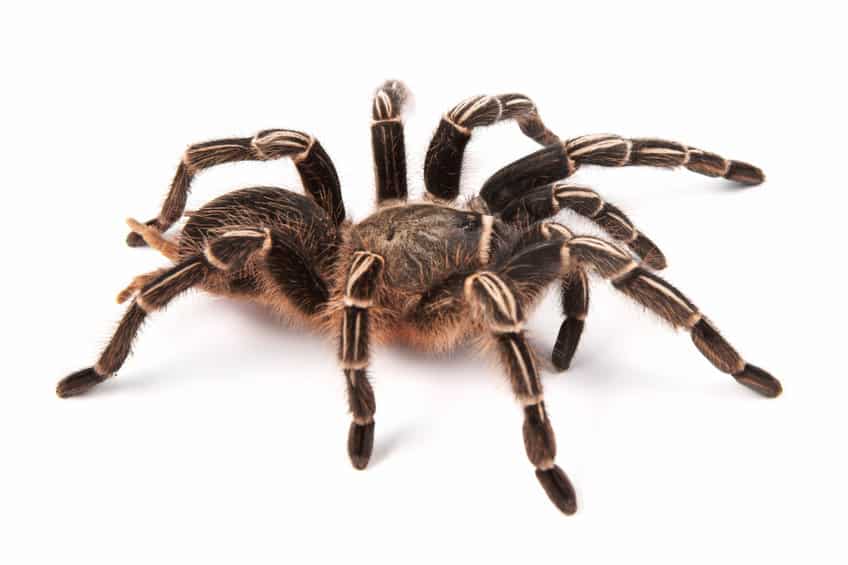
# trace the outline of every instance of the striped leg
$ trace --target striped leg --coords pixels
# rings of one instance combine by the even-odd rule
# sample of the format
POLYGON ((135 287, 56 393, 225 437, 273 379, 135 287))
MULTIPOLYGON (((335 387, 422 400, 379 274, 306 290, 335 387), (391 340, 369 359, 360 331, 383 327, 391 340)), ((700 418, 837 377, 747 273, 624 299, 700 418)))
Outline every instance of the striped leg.
POLYGON ((501 219, 509 223, 527 225, 553 216, 563 209, 569 209, 578 214, 594 221, 615 239, 624 243, 652 269, 661 270, 667 266, 665 257, 653 242, 636 228, 626 214, 614 205, 604 201, 598 193, 586 187, 577 186, 562 182, 558 182, 550 185, 534 188, 516 198, 504 207, 500 213, 501 219))
POLYGON ((589 289, 586 271, 579 267, 568 272, 563 278, 561 286, 560 295, 562 310, 565 317, 561 325, 552 353, 552 361, 555 367, 561 371, 567 370, 575 353, 584 329, 589 303, 589 289))
POLYGON ((691 171, 709 176, 722 177, 742 184, 753 185, 762 183, 765 179, 763 172, 757 167, 743 162, 725 159, 715 154, 674 142, 654 139, 628 139, 608 134, 579 137, 549 146, 514 162, 498 171, 488 179, 481 190, 481 196, 489 205, 493 213, 500 210, 511 201, 532 189, 567 177, 574 173, 579 166, 587 164, 611 167, 633 165, 668 167, 684 166, 691 171))
POLYGON ((580 265, 569 265, 561 269, 561 258, 556 247, 537 245, 552 242, 564 242, 573 237, 569 229, 557 222, 536 222, 522 234, 516 246, 517 252, 506 266, 506 270, 512 279, 522 281, 524 287, 537 296, 548 283, 560 278, 560 300, 564 319, 561 325, 551 356, 554 367, 561 371, 568 369, 578 346, 584 329, 589 303, 589 287, 585 267, 580 265), (532 286, 528 287, 528 282, 533 282, 532 286), (516 266, 525 266, 522 270, 516 266))
MULTIPOLYGON (((146 224, 163 233, 183 215, 192 180, 200 171, 219 164, 243 161, 264 161, 290 157, 294 162, 299 173, 305 189, 338 225, 345 219, 345 210, 341 195, 339 180, 334 166, 328 155, 315 138, 299 131, 274 129, 261 131, 252 138, 237 138, 223 139, 191 145, 185 152, 177 170, 159 216, 146 224)), ((134 247, 146 245, 143 237, 134 230, 127 238, 127 243, 134 247)))
POLYGON ((164 307, 175 297, 185 291, 200 284, 214 271, 238 270, 252 254, 266 251, 270 246, 270 235, 267 231, 251 230, 239 230, 227 233, 209 243, 204 253, 187 258, 176 265, 159 273, 142 287, 124 315, 115 333, 94 366, 77 371, 60 381, 56 390, 58 396, 67 397, 81 394, 113 375, 119 370, 130 353, 133 340, 148 314, 164 307))
POLYGON ((373 103, 371 132, 378 203, 388 200, 407 200, 407 177, 404 132, 401 116, 402 107, 408 96, 408 92, 404 85, 398 81, 387 81, 376 92, 373 103))
POLYGON ((556 443, 553 430, 545 408, 542 383, 539 377, 536 360, 533 351, 526 341, 522 327, 524 319, 520 301, 504 277, 485 271, 470 275, 464 282, 465 298, 479 316, 486 322, 503 365, 506 369, 514 393, 523 406, 524 416, 523 434, 527 456, 536 468, 536 475, 552 502, 564 513, 573 514, 577 508, 576 496, 573 487, 565 474, 554 462, 556 454, 556 443))
POLYGON ((427 151, 425 162, 425 186, 429 193, 438 199, 451 201, 458 196, 462 162, 465 148, 471 137, 472 130, 476 127, 488 126, 500 121, 511 119, 516 120, 523 133, 543 145, 558 144, 560 139, 546 128, 539 115, 534 103, 522 94, 505 94, 496 96, 476 96, 468 99, 453 108, 442 118, 427 151))
POLYGON ((684 166, 689 170, 706 176, 721 177, 741 184, 752 185, 761 184, 765 179, 763 172, 758 168, 750 164, 734 160, 728 160, 716 154, 682 144, 677 142, 650 138, 639 138, 629 139, 610 134, 597 134, 567 140, 564 144, 567 154, 578 164, 591 164, 603 166, 634 166, 673 167, 684 166))
POLYGON ((669 323, 675 328, 684 327, 689 330, 694 344, 711 363, 721 371, 730 374, 740 383, 767 397, 776 397, 783 391, 780 382, 765 371, 745 361, 689 299, 663 279, 643 269, 623 250, 607 242, 593 237, 580 236, 569 239, 564 245, 562 253, 566 260, 590 268, 612 282, 613 286, 669 323))
POLYGON ((367 466, 372 452, 374 436, 374 415, 376 407, 373 390, 367 376, 367 370, 369 358, 369 310, 373 304, 385 260, 381 256, 365 251, 357 251, 353 256, 345 287, 344 309, 339 338, 339 357, 346 379, 349 405, 353 418, 349 431, 348 450, 353 467, 363 469, 367 466))

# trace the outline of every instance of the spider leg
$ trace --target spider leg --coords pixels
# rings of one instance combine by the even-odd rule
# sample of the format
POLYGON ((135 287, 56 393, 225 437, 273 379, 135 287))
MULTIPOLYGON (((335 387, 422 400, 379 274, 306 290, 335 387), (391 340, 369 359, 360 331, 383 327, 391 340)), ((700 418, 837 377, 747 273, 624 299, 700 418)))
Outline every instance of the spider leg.
MULTIPOLYGON (((578 346, 584 329, 589 305, 589 288, 586 267, 581 265, 567 265, 560 275, 560 301, 564 319, 561 325, 551 356, 552 363, 557 370, 564 371, 568 369, 578 346)), ((573 237, 569 229, 556 222, 535 222, 521 235, 516 246, 518 250, 515 261, 540 261, 540 257, 534 257, 533 247, 538 244, 549 242, 553 239, 559 241, 573 237)), ((558 265, 560 258, 553 257, 554 266, 558 265)), ((524 278, 533 278, 532 269, 524 278)), ((534 276, 547 276, 543 270, 534 276)))
POLYGON ((516 281, 504 274, 482 271, 465 278, 463 285, 466 300, 488 327, 490 338, 506 370, 514 393, 523 406, 524 416, 523 432, 526 452, 529 459, 536 468, 536 475, 552 502, 564 513, 573 514, 577 508, 576 494, 567 476, 554 462, 556 454, 556 443, 554 433, 545 407, 543 389, 534 353, 526 340, 523 329, 524 318, 521 299, 515 289, 516 281))
POLYGON ((548 245, 560 246, 561 263, 571 268, 575 265, 583 266, 610 280, 614 287, 670 324, 674 328, 686 328, 699 351, 719 370, 732 376, 740 383, 767 397, 777 397, 783 392, 780 382, 764 370, 745 361, 689 299, 665 280, 641 267, 626 251, 606 241, 590 236, 570 236, 567 230, 551 229, 551 242, 540 246, 538 251, 532 249, 527 253, 529 262, 533 254, 544 253, 543 248, 548 245))
MULTIPOLYGON (((515 394, 525 407, 524 438, 528 456, 537 469, 536 474, 551 500, 566 514, 576 511, 576 499, 573 488, 565 475, 553 462, 556 451, 555 441, 543 401, 543 392, 532 350, 527 346, 522 328, 524 308, 537 300, 546 286, 562 275, 576 269, 587 268, 610 280, 616 288, 676 327, 688 327, 695 344, 702 354, 720 370, 730 374, 740 383, 767 397, 777 397, 782 391, 780 383, 767 372, 745 361, 686 297, 667 282, 639 266, 628 253, 612 244, 597 238, 586 236, 575 237, 564 227, 550 223, 539 225, 538 233, 547 241, 541 241, 532 232, 520 240, 515 253, 500 266, 491 266, 491 270, 477 272, 461 279, 465 300, 489 328, 490 337, 506 368, 515 394)), ((426 292, 415 309, 413 318, 423 327, 439 319, 443 322, 454 322, 466 313, 457 306, 456 278, 426 292)), ((573 310, 580 311, 584 303, 578 303, 573 310)))
POLYGON ((592 189, 563 182, 557 182, 552 184, 533 188, 515 198, 498 211, 501 219, 511 224, 528 225, 554 216, 563 209, 569 209, 582 216, 592 220, 613 238, 625 244, 651 268, 657 270, 665 269, 667 263, 663 254, 651 240, 636 228, 628 216, 616 206, 604 201, 600 195, 592 189))
POLYGON ((693 172, 712 177, 720 177, 746 185, 758 185, 765 181, 765 175, 758 167, 744 162, 726 159, 714 153, 709 152, 677 142, 653 138, 625 138, 610 134, 596 134, 569 139, 564 144, 565 150, 576 164, 591 164, 608 167, 627 166, 677 167, 682 166, 693 172))
POLYGON ((400 81, 387 81, 375 93, 373 103, 371 133, 378 204, 388 200, 407 200, 407 176, 404 133, 401 110, 409 95, 405 86, 400 81))
MULTIPOLYGON (((338 176, 330 157, 315 138, 307 134, 292 130, 273 129, 261 131, 251 138, 236 138, 222 139, 191 145, 184 153, 158 217, 146 222, 149 227, 163 233, 180 218, 184 211, 191 183, 196 175, 203 170, 219 164, 243 161, 264 161, 290 157, 295 164, 306 191, 330 216, 337 226, 345 219, 345 212, 338 176)), ((145 239, 134 230, 127 238, 127 244, 134 247, 145 246, 145 239)))
POLYGON ((339 359, 345 376, 350 410, 353 416, 348 438, 348 453, 354 468, 363 469, 367 466, 373 449, 375 401, 373 390, 367 376, 369 356, 370 326, 369 328, 370 310, 374 302, 385 260, 379 255, 365 251, 358 251, 353 254, 344 289, 344 308, 339 337, 339 359))
POLYGON ((111 340, 103 351, 95 365, 73 373, 59 382, 56 389, 58 397, 67 397, 81 394, 115 374, 129 355, 133 341, 148 314, 165 307, 176 296, 203 283, 208 277, 216 272, 239 269, 251 255, 266 252, 271 243, 270 234, 267 230, 237 230, 226 233, 207 244, 204 252, 184 259, 172 267, 153 273, 153 277, 146 281, 127 310, 111 340))
POLYGON ((547 145, 559 143, 559 138, 546 128, 539 115, 535 105, 529 98, 521 94, 505 94, 494 96, 475 96, 460 103, 444 115, 430 143, 425 160, 425 185, 428 192, 437 199, 451 201, 458 197, 463 155, 474 128, 488 126, 503 120, 514 119, 524 134, 543 145, 547 145))
POLYGON ((522 405, 524 414, 523 434, 527 456, 536 469, 536 475, 552 502, 564 513, 573 514, 577 507, 575 491, 565 473, 555 464, 556 442, 544 401, 544 393, 535 354, 526 339, 523 328, 525 308, 541 295, 546 286, 560 276, 558 246, 544 243, 527 243, 532 256, 520 251, 501 266, 492 265, 486 270, 458 274, 434 286, 425 293, 411 311, 409 322, 422 332, 431 334, 435 331, 450 333, 454 327, 465 327, 470 316, 479 326, 485 343, 496 352, 507 375, 514 394, 522 405))
POLYGON ((490 206, 493 212, 501 209, 518 196, 532 189, 568 177, 584 164, 612 167, 634 165, 672 168, 683 165, 691 171, 712 177, 722 177, 745 185, 758 185, 766 179, 759 168, 744 162, 726 159, 716 154, 675 142, 657 139, 629 139, 607 134, 580 137, 553 144, 514 162, 499 170, 488 179, 481 190, 481 196, 490 206))
POLYGON ((552 353, 552 361, 554 366, 561 371, 567 370, 576 351, 585 326, 585 320, 588 313, 589 299, 589 287, 586 272, 583 268, 576 268, 564 275, 561 283, 560 298, 564 319, 561 325, 552 353))

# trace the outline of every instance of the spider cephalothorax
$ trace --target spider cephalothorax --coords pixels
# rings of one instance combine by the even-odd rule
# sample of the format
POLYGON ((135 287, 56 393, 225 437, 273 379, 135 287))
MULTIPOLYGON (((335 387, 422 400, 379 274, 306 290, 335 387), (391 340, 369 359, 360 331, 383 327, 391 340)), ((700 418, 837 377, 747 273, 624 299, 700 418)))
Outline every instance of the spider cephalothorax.
POLYGON ((453 108, 442 119, 427 152, 424 172, 427 200, 407 203, 406 166, 401 110, 407 92, 400 82, 386 82, 374 96, 372 131, 378 210, 358 224, 346 220, 338 177, 329 156, 311 135, 288 130, 266 130, 250 138, 220 139, 187 148, 159 216, 145 224, 130 220, 129 246, 153 246, 174 262, 172 266, 139 276, 118 296, 120 302, 133 299, 114 336, 94 366, 69 375, 57 385, 61 397, 78 395, 115 374, 128 356, 134 336, 147 316, 190 288, 259 302, 337 336, 352 418, 348 442, 349 455, 356 469, 367 466, 373 446, 375 399, 367 374, 371 342, 401 342, 425 349, 447 349, 476 336, 497 353, 524 412, 524 436, 527 453, 548 496, 566 514, 576 511, 576 495, 564 472, 554 464, 556 444, 545 406, 536 356, 522 329, 529 311, 550 284, 559 281, 564 319, 551 357, 555 368, 566 370, 578 345, 588 307, 588 272, 610 280, 613 286, 675 327, 688 329, 697 348, 720 370, 767 397, 779 396, 782 385, 771 375, 744 360, 689 299, 653 272, 665 267, 664 255, 622 212, 591 189, 560 182, 582 165, 682 167, 746 184, 759 184, 765 179, 757 167, 673 142, 655 139, 627 139, 606 133, 561 140, 544 126, 531 99, 518 94, 473 97, 453 108), (192 214, 176 238, 162 235, 183 215, 191 180, 203 169, 225 162, 276 159, 285 156, 294 160, 307 196, 273 187, 246 188, 221 196, 192 214), (544 148, 496 172, 466 206, 457 205, 462 158, 473 129, 511 118, 544 148), (576 235, 550 218, 567 208, 596 222, 617 244, 596 237, 576 235))

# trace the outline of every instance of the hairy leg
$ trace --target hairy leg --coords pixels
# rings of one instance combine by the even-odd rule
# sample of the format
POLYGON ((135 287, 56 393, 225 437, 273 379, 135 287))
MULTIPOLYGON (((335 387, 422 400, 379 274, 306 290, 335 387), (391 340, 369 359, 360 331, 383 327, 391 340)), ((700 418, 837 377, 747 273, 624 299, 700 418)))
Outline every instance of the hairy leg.
POLYGON ((610 203, 604 201, 598 193, 589 188, 560 182, 534 188, 512 200, 499 211, 501 219, 514 225, 528 225, 554 216, 564 209, 568 209, 593 221, 612 237, 625 244, 651 268, 657 270, 665 268, 667 263, 663 254, 651 240, 635 227, 632 221, 622 210, 610 203))
POLYGON ((349 456, 354 467, 362 470, 367 466, 373 449, 374 433, 374 415, 376 408, 373 390, 367 376, 367 369, 369 361, 370 326, 370 312, 380 282, 384 264, 384 257, 365 251, 358 251, 353 254, 346 280, 344 296, 344 308, 339 337, 339 358, 346 380, 349 405, 353 418, 349 431, 348 442, 349 456))
POLYGON ((525 280, 541 279, 535 283, 534 294, 547 282, 553 282, 555 276, 559 273, 560 283, 560 300, 562 311, 564 317, 551 356, 553 366, 560 371, 567 370, 576 351, 584 329, 589 305, 589 288, 586 267, 579 265, 567 265, 560 270, 560 259, 554 250, 553 257, 545 259, 534 251, 536 244, 548 244, 551 240, 560 241, 573 237, 571 231, 563 225, 552 221, 535 223, 528 227, 515 246, 518 251, 512 262, 524 263, 531 266, 522 275, 525 280), (540 268, 533 264, 542 261, 550 261, 546 268, 540 268))
POLYGON ((561 231, 550 230, 553 235, 550 242, 529 250, 527 261, 533 260, 532 255, 539 255, 539 259, 545 256, 545 247, 554 246, 559 247, 560 265, 567 269, 582 266, 611 281, 614 287, 670 324, 673 328, 684 328, 688 330, 696 347, 717 369, 734 377, 736 381, 767 397, 778 397, 783 390, 780 382, 764 370, 745 361, 741 356, 687 297, 662 278, 644 269, 625 251, 611 243, 591 236, 570 237, 561 231))
POLYGON ((130 353, 133 341, 148 314, 165 307, 173 298, 186 291, 201 284, 214 272, 240 268, 251 255, 266 252, 270 245, 270 234, 264 230, 240 230, 228 233, 210 242, 203 253, 186 258, 171 268, 154 273, 152 278, 146 281, 131 303, 112 338, 94 365, 71 374, 58 383, 56 391, 58 396, 67 397, 81 394, 115 374, 120 368, 130 353))
POLYGON ((573 487, 564 472, 555 464, 556 444, 554 433, 545 407, 543 389, 534 353, 526 340, 523 329, 524 317, 515 287, 510 284, 506 276, 484 271, 469 276, 464 283, 465 298, 477 316, 484 320, 491 334, 491 339, 509 378, 514 394, 523 407, 524 415, 523 433, 527 456, 536 469, 536 475, 552 502, 564 513, 573 514, 578 507, 573 487))
MULTIPOLYGON (((345 212, 338 176, 330 157, 314 137, 298 131, 273 129, 259 132, 254 137, 221 139, 192 145, 185 151, 159 215, 146 223, 151 228, 163 233, 182 216, 193 179, 201 171, 219 164, 243 161, 264 161, 290 157, 295 164, 307 193, 326 211, 337 225, 345 219, 345 212)), ((136 247, 145 245, 144 237, 134 230, 127 238, 128 245, 136 247)))
MULTIPOLYGON (((524 307, 548 284, 558 277, 560 268, 556 264, 557 248, 547 245, 548 258, 531 266, 520 253, 502 265, 490 265, 489 270, 482 270, 454 276, 429 289, 412 310, 410 321, 423 333, 432 333, 434 325, 446 332, 448 327, 466 323, 469 316, 479 321, 486 342, 498 355, 514 394, 522 406, 524 415, 523 435, 527 456, 536 469, 536 475, 550 499, 563 513, 572 514, 577 510, 576 494, 566 474, 555 464, 556 444, 554 434, 544 402, 544 393, 534 352, 527 342, 523 328, 525 318, 524 307)), ((529 249, 536 249, 547 244, 530 244, 529 249)))
POLYGON ((378 204, 389 200, 407 200, 407 176, 404 131, 401 113, 409 94, 405 86, 398 81, 387 81, 375 93, 373 104, 371 133, 378 204))
POLYGON ((543 145, 559 143, 559 138, 546 128, 540 117, 533 101, 521 94, 504 94, 495 96, 475 96, 464 101, 453 108, 444 115, 430 143, 425 160, 425 186, 430 195, 440 200, 451 201, 458 196, 463 157, 474 128, 488 126, 504 120, 515 120, 524 134, 543 145))
POLYGON ((511 201, 532 189, 569 177, 582 165, 593 165, 609 167, 630 166, 648 166, 669 168, 684 166, 691 171, 709 176, 719 176, 742 184, 753 185, 762 183, 766 177, 759 168, 744 162, 725 159, 715 154, 674 142, 656 139, 630 139, 608 134, 601 134, 574 138, 547 147, 514 162, 499 170, 485 182, 480 194, 489 205, 492 212, 499 212, 511 201))
POLYGON ((577 268, 569 271, 563 278, 560 291, 560 298, 564 319, 559 330, 552 354, 552 362, 556 369, 563 371, 568 369, 579 344, 585 325, 585 320, 588 313, 589 299, 589 287, 585 269, 577 268))

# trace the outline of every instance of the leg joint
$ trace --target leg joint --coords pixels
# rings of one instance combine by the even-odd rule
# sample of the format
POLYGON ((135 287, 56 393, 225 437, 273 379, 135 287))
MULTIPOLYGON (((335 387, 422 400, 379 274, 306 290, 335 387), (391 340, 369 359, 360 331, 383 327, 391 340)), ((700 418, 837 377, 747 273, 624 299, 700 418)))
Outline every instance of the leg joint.
POLYGON ((464 291, 467 301, 480 311, 493 328, 507 328, 510 332, 518 325, 523 322, 523 314, 518 301, 513 291, 501 277, 489 271, 481 271, 466 278, 464 284, 464 291))
POLYGON ((376 292, 380 277, 382 273, 385 261, 382 256, 368 251, 356 251, 353 256, 348 272, 348 276, 345 291, 346 305, 365 307, 369 306, 376 292))

